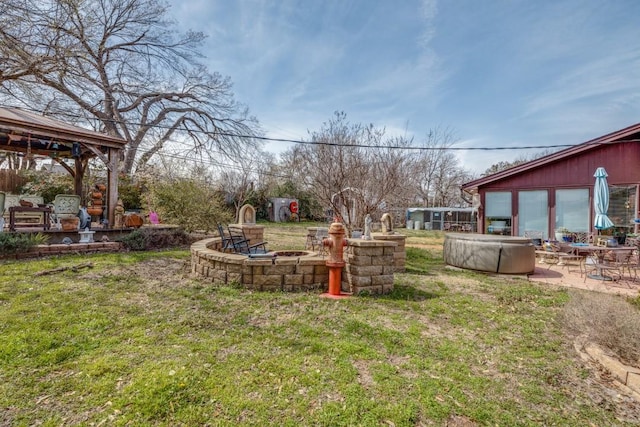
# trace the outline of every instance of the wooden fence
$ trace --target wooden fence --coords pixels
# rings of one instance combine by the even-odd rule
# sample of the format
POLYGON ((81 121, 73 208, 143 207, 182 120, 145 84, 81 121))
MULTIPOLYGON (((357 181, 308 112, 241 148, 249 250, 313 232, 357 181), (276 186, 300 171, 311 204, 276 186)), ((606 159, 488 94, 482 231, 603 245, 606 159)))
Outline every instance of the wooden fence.
POLYGON ((26 179, 19 175, 19 170, 0 169, 0 191, 10 193, 16 193, 18 188, 26 183, 26 179))

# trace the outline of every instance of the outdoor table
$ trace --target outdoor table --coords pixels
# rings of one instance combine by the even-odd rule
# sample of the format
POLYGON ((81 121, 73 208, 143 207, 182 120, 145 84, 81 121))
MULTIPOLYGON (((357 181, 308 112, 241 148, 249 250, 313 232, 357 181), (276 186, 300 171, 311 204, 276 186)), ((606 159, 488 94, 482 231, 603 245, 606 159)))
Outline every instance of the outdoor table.
POLYGON ((607 252, 629 251, 633 250, 633 248, 622 246, 611 246, 613 247, 579 244, 571 244, 570 246, 577 255, 581 252, 592 254, 597 258, 596 270, 596 274, 589 274, 587 277, 598 280, 610 281, 612 278, 603 274, 602 269, 602 264, 604 260, 604 257, 607 252))
POLYGON ((49 229, 50 222, 49 216, 51 212, 51 208, 47 206, 42 207, 14 206, 9 208, 9 227, 10 231, 15 231, 15 214, 18 212, 43 212, 43 223, 26 224, 23 226, 42 226, 45 231, 49 229))

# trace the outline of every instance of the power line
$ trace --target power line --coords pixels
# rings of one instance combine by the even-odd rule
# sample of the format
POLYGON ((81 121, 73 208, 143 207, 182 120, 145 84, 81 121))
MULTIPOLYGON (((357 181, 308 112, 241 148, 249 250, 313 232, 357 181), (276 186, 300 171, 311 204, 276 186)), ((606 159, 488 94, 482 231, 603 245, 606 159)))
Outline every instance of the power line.
MULTIPOLYGON (((262 136, 231 133, 232 132, 208 132, 201 130, 193 129, 188 132, 206 135, 210 133, 221 136, 234 138, 247 139, 253 139, 271 142, 281 142, 305 145, 314 145, 350 148, 391 149, 414 151, 494 151, 517 150, 546 149, 567 148, 585 144, 590 145, 598 145, 603 143, 597 142, 570 144, 537 145, 517 146, 485 147, 465 147, 443 146, 430 147, 418 146, 381 145, 363 144, 348 144, 335 142, 319 141, 307 141, 295 139, 277 138, 262 136)), ((111 119, 111 123, 122 125, 133 125, 140 126, 143 124, 111 119)), ((69 117, 87 119, 87 118, 69 113, 59 112, 57 114, 69 117)), ((158 124, 149 127, 161 129, 170 129, 170 126, 158 124)), ((615 141, 616 142, 636 142, 640 141, 636 139, 629 140, 615 141)), ((44 112, 33 109, 28 110, 41 114, 44 112)), ((105 120, 94 119, 100 122, 105 120)))
POLYGON ((580 144, 562 144, 539 146, 502 147, 455 147, 451 146, 431 147, 409 146, 378 145, 360 144, 348 144, 319 141, 307 141, 288 139, 232 134, 220 132, 216 134, 224 136, 229 136, 241 138, 250 138, 275 142, 286 142, 300 144, 317 145, 353 148, 399 149, 404 150, 445 151, 456 151, 479 150, 491 151, 500 150, 540 149, 555 148, 565 148, 580 144))
POLYGON ((279 174, 262 170, 255 167, 242 167, 242 166, 225 163, 220 162, 212 160, 197 159, 187 156, 163 152, 157 154, 161 157, 166 157, 178 160, 182 160, 196 162, 205 165, 215 166, 233 169, 243 172, 248 171, 278 178, 291 178, 291 174, 287 175, 279 174))

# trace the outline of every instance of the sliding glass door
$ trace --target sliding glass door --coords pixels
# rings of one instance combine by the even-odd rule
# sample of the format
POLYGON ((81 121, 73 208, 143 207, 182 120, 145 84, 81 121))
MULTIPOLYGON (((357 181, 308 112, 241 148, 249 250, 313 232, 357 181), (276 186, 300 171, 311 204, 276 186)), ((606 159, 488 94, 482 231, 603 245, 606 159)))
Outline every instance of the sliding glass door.
POLYGON ((556 190, 556 208, 555 229, 564 228, 572 232, 586 232, 590 231, 590 225, 589 221, 591 208, 589 202, 589 191, 586 187, 582 189, 560 189, 556 190))
POLYGON ((526 231, 536 231, 542 233, 543 238, 548 238, 549 221, 548 208, 548 194, 547 190, 537 190, 533 191, 518 191, 518 236, 524 236, 526 231))

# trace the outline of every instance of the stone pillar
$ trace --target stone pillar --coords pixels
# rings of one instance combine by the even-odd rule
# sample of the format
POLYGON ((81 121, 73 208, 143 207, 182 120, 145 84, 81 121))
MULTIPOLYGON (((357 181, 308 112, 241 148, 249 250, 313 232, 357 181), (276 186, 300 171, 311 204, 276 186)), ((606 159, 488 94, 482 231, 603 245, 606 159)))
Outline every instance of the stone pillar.
POLYGON ((399 234, 371 233, 374 240, 391 241, 396 243, 394 255, 394 265, 396 273, 401 273, 406 271, 406 250, 405 246, 406 236, 399 234))
POLYGON ((249 241, 249 245, 260 243, 264 241, 264 225, 248 224, 237 224, 237 226, 243 230, 245 236, 249 241))
POLYGON ((348 248, 342 283, 343 291, 349 292, 355 295, 362 293, 379 294, 387 293, 393 290, 394 272, 394 255, 396 242, 392 241, 353 239, 349 239, 348 248))

